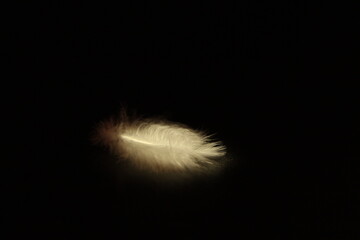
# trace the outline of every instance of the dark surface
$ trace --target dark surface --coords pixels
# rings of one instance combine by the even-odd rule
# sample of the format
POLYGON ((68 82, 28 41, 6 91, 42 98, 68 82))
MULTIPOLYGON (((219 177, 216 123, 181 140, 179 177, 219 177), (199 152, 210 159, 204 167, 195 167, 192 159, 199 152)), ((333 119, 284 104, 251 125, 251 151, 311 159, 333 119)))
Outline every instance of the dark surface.
POLYGON ((30 136, 41 136, 23 142, 26 147, 25 154, 14 165, 5 186, 15 194, 3 218, 15 228, 13 233, 42 236, 48 239, 131 239, 138 238, 171 239, 265 239, 359 239, 359 123, 358 90, 353 82, 358 80, 355 67, 359 54, 356 36, 358 22, 352 6, 310 3, 293 3, 240 1, 236 3, 208 3, 201 5, 143 3, 132 1, 122 4, 86 2, 71 5, 55 2, 26 6, 17 10, 18 18, 13 18, 10 29, 12 33, 9 61, 14 64, 13 79, 27 79, 27 84, 17 86, 19 97, 14 101, 21 104, 19 123, 25 123, 30 136), (164 116, 169 120, 184 123, 194 128, 217 133, 216 137, 225 143, 233 160, 224 173, 219 177, 172 187, 150 185, 120 176, 111 156, 104 150, 89 143, 90 134, 98 122, 118 113, 122 104, 144 116, 164 116))

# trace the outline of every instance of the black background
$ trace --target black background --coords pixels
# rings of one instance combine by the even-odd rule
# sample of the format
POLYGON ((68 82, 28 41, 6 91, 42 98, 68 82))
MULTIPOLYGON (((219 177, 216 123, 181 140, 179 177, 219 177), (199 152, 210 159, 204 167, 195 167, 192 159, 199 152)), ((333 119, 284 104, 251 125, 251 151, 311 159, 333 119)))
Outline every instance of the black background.
POLYGON ((4 184, 15 196, 4 215, 5 220, 15 227, 13 233, 42 236, 48 239, 128 239, 140 238, 175 239, 229 238, 254 239, 266 238, 281 239, 358 239, 359 217, 359 144, 358 91, 356 87, 359 50, 357 36, 359 24, 354 6, 311 1, 248 1, 188 3, 163 3, 135 1, 115 2, 72 1, 71 4, 59 1, 50 1, 46 3, 29 3, 16 7, 16 15, 10 18, 11 44, 8 60, 14 66, 12 76, 19 95, 12 102, 19 103, 18 122, 24 123, 29 134, 22 143, 25 153, 15 165, 4 184), (98 122, 118 114, 123 105, 145 117, 158 116, 211 132, 227 146, 232 162, 221 176, 171 187, 145 184, 126 177, 119 177, 120 172, 111 155, 99 147, 91 145, 89 137, 98 122))

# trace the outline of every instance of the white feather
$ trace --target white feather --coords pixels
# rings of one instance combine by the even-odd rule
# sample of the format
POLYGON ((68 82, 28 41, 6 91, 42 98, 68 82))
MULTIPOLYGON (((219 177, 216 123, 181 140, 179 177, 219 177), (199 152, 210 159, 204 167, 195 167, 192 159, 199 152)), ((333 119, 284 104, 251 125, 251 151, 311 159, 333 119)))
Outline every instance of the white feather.
POLYGON ((146 119, 142 120, 129 121, 126 116, 122 120, 118 121, 111 120, 103 122, 97 129, 96 140, 110 148, 110 150, 122 159, 126 160, 138 169, 159 173, 160 172, 188 172, 213 170, 219 167, 218 157, 225 156, 225 147, 219 142, 215 142, 211 141, 210 136, 199 131, 193 130, 181 124, 146 119))

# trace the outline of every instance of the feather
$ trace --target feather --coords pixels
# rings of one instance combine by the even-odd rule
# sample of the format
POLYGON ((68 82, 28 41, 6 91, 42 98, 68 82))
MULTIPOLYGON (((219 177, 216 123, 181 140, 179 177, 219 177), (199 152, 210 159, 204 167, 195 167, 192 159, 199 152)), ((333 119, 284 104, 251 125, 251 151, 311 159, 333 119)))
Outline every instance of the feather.
POLYGON ((110 120, 102 122, 97 129, 95 137, 96 141, 108 147, 112 153, 131 164, 136 169, 154 173, 163 173, 206 172, 217 169, 220 165, 218 159, 225 155, 225 146, 220 142, 216 142, 212 141, 211 136, 199 131, 194 130, 184 125, 167 121, 150 119, 143 119, 129 120, 125 114, 122 114, 121 120, 110 120))

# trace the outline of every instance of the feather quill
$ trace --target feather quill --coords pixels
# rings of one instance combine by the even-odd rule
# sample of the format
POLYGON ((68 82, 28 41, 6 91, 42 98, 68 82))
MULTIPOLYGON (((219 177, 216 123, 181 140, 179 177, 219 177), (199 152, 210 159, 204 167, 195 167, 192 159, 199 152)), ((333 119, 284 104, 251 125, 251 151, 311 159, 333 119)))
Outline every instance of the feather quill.
POLYGON ((137 169, 143 170, 154 173, 172 173, 176 172, 181 173, 188 172, 206 172, 217 169, 220 165, 218 159, 225 155, 225 146, 220 142, 215 142, 211 139, 211 135, 208 135, 203 132, 192 129, 184 125, 176 123, 151 119, 139 119, 131 121, 125 114, 122 114, 122 118, 117 121, 112 119, 101 123, 97 129, 95 137, 96 141, 108 147, 112 153, 116 154, 121 159, 125 160, 137 169))

